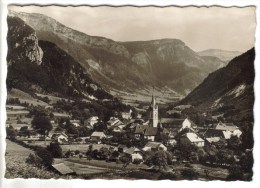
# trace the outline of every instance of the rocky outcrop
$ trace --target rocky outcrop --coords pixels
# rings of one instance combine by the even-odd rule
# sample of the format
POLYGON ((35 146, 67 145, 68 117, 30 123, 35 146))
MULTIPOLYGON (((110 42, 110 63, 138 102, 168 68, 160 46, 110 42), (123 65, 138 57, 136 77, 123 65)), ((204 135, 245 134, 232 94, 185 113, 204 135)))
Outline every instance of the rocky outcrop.
POLYGON ((34 30, 24 23, 20 18, 14 17, 8 17, 8 37, 7 35, 8 51, 7 60, 8 64, 10 64, 15 61, 21 61, 29 63, 35 63, 39 66, 42 62, 43 52, 41 48, 39 47, 38 43, 38 39, 34 30))

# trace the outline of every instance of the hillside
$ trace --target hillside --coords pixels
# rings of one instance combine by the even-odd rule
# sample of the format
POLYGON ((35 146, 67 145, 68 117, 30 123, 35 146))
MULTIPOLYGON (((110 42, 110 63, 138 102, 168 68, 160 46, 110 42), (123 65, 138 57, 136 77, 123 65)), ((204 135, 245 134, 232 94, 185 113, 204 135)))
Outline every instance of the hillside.
MULTIPOLYGON (((10 12, 10 14, 19 17, 35 30, 39 39, 53 43, 63 50, 80 63, 93 80, 94 80, 113 95, 118 95, 125 98, 127 95, 134 94, 150 96, 154 87, 160 96, 166 97, 165 93, 174 98, 183 96, 187 94, 199 84, 208 74, 221 66, 222 62, 215 59, 208 59, 200 56, 181 41, 177 39, 164 39, 149 41, 123 42, 118 42, 102 37, 91 36, 69 28, 49 17, 41 14, 34 14, 10 12)), ((134 95, 133 98, 139 98, 134 95)), ((143 100, 142 96, 139 100, 143 100)))
POLYGON ((211 56, 216 57, 225 62, 228 62, 233 59, 233 58, 242 54, 242 52, 236 51, 230 51, 218 49, 210 49, 206 50, 198 52, 199 55, 202 56, 211 56))
POLYGON ((7 38, 8 44, 8 53, 7 60, 8 64, 7 87, 9 92, 13 88, 14 88, 31 93, 37 92, 44 93, 51 93, 57 95, 69 97, 83 97, 87 98, 91 96, 101 99, 113 97, 107 93, 86 74, 83 67, 64 51, 54 44, 46 41, 39 41, 34 30, 23 22, 20 18, 14 17, 8 17, 8 34, 7 38))
POLYGON ((254 65, 255 51, 253 47, 252 49, 241 55, 231 60, 227 66, 220 69, 212 73, 197 87, 185 98, 179 104, 190 104, 198 107, 204 109, 218 109, 223 112, 228 116, 232 116, 234 118, 238 120, 253 120, 254 89, 254 76, 255 78, 254 65))

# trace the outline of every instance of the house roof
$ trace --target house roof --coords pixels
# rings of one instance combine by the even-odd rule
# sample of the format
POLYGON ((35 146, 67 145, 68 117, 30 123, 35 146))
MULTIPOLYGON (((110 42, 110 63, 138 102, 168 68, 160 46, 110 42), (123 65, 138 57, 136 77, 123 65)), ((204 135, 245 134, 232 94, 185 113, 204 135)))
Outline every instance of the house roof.
POLYGON ((147 127, 145 131, 145 134, 143 135, 148 136, 156 136, 158 131, 158 128, 156 127, 147 127))
POLYGON ((216 130, 231 131, 232 132, 238 128, 237 126, 236 126, 232 123, 218 123, 215 128, 216 130))
POLYGON ((92 137, 100 137, 105 135, 104 132, 93 132, 91 136, 92 137))
POLYGON ((75 172, 66 165, 63 163, 58 163, 60 164, 55 164, 51 166, 61 174, 63 175, 75 173, 75 172))
POLYGON ((166 118, 161 118, 160 123, 164 126, 162 127, 170 128, 168 127, 175 128, 181 128, 182 126, 182 122, 183 124, 184 119, 167 118, 166 118))
POLYGON ((138 148, 132 147, 127 149, 123 152, 131 155, 135 152, 141 151, 138 149, 138 148))
POLYGON ((204 140, 197 135, 198 134, 192 133, 186 133, 186 137, 192 142, 203 142, 204 140))
POLYGON ((52 135, 52 139, 55 139, 62 135, 67 138, 69 138, 67 137, 69 136, 64 133, 55 133, 52 135))
POLYGON ((145 146, 145 147, 156 148, 161 147, 159 146, 164 145, 162 143, 158 142, 148 142, 145 146))
POLYGON ((68 114, 63 113, 53 112, 53 115, 56 117, 70 117, 70 115, 68 114))
POLYGON ((220 140, 220 137, 209 137, 211 138, 206 138, 206 140, 210 143, 214 142, 212 143, 217 142, 220 140))

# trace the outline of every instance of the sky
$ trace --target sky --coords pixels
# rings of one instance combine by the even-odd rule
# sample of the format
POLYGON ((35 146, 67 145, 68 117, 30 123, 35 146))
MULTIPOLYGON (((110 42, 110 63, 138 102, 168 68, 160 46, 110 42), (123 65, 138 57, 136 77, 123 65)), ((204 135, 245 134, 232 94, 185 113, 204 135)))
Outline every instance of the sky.
POLYGON ((30 6, 19 7, 17 6, 9 6, 9 9, 19 12, 38 13, 44 14, 53 18, 66 26, 93 36, 102 36, 117 41, 142 41, 166 38, 174 38, 182 40, 188 46, 195 51, 200 51, 208 49, 219 49, 245 52, 254 46, 255 40, 256 16, 255 7, 248 7, 240 8, 234 7, 230 8, 216 7, 187 7, 183 8, 175 7, 166 7, 162 8, 150 7, 111 7, 107 6, 95 7, 82 6, 74 7, 46 6, 48 7, 30 6))

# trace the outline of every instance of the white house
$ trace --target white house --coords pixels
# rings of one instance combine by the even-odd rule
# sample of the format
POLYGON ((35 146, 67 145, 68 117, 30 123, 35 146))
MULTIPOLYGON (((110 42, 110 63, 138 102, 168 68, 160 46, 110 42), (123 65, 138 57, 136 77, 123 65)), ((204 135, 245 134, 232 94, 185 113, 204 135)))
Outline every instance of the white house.
POLYGON ((215 124, 215 129, 218 130, 219 130, 223 131, 224 136, 226 139, 230 139, 231 136, 237 136, 239 138, 242 134, 242 133, 237 126, 232 123, 225 123, 219 122, 216 126, 215 124))
POLYGON ((144 151, 157 150, 162 150, 167 151, 167 147, 162 144, 163 143, 157 142, 148 142, 142 150, 144 151))
POLYGON ((188 142, 189 143, 194 145, 198 147, 204 147, 205 143, 205 141, 196 134, 191 132, 187 133, 180 138, 180 144, 182 145, 188 142))
POLYGON ((59 144, 63 144, 68 142, 68 136, 64 133, 61 133, 57 134, 53 134, 52 136, 52 140, 58 142, 59 144))
POLYGON ((97 123, 99 119, 98 116, 93 116, 84 121, 84 126, 91 127, 93 127, 95 123, 96 124, 97 123))
POLYGON ((131 108, 129 112, 122 112, 121 114, 123 119, 127 119, 128 120, 132 118, 132 111, 131 108))

